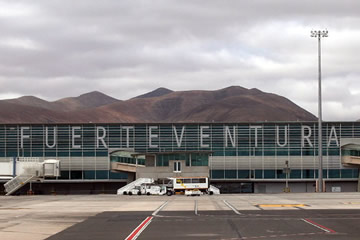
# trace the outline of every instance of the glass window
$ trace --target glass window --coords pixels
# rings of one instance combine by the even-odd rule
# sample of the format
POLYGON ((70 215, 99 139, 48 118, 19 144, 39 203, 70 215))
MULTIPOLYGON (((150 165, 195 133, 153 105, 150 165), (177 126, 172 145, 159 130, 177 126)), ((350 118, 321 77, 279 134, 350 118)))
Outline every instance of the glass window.
POLYGON ((301 177, 301 170, 294 170, 292 169, 290 173, 290 178, 295 179, 300 179, 301 177))
POLYGON ((308 170, 303 170, 303 178, 314 178, 314 170, 306 169, 308 170))
POLYGON ((84 179, 95 179, 95 171, 93 170, 94 171, 88 170, 83 172, 84 174, 84 179))
POLYGON ((264 178, 267 179, 275 179, 275 170, 264 170, 264 178))
POLYGON ((341 178, 353 178, 353 169, 341 169, 341 178))
POLYGON ((212 177, 212 178, 217 179, 223 179, 224 177, 224 170, 213 170, 211 171, 212 177))
POLYGON ((61 170, 59 179, 69 179, 69 171, 62 171, 61 170))
POLYGON ((236 170, 225 170, 225 178, 230 179, 236 179, 237 175, 236 177, 236 170))
POLYGON ((191 183, 191 179, 189 177, 188 179, 184 179, 183 183, 191 183))
POLYGON ((238 170, 238 178, 242 179, 246 179, 249 178, 249 170, 238 170))
POLYGON ((200 178, 199 181, 201 183, 206 183, 206 179, 204 178, 200 178))
POLYGON ((286 178, 286 174, 282 171, 284 170, 277 170, 276 173, 277 176, 275 176, 279 179, 285 179, 286 178))
POLYGON ((193 153, 192 155, 191 153, 191 165, 194 166, 208 166, 208 155, 206 154, 197 153, 193 153))
POLYGON ((108 179, 108 174, 109 172, 105 170, 97 170, 96 173, 96 179, 108 179))
POLYGON ((329 178, 340 178, 340 170, 338 169, 329 169, 329 178))
POLYGON ((255 170, 255 178, 259 179, 263 178, 263 171, 261 170, 255 170))
POLYGON ((181 172, 181 162, 174 162, 174 170, 172 171, 177 172, 181 172))
POLYGON ((71 171, 71 179, 82 179, 82 171, 71 171))
POLYGON ((192 178, 192 183, 200 183, 200 180, 198 178, 194 178, 193 180, 192 178))

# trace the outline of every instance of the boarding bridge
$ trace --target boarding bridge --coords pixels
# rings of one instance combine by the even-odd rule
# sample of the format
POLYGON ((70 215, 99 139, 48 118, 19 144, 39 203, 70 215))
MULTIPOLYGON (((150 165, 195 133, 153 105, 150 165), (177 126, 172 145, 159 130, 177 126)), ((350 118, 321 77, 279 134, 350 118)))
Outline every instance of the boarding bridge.
POLYGON ((146 166, 141 165, 126 163, 116 162, 112 162, 111 165, 111 170, 114 171, 118 171, 129 172, 136 173, 138 167, 139 168, 143 168, 146 166))
POLYGON ((13 165, 13 175, 17 175, 4 184, 6 195, 10 195, 14 193, 22 187, 28 183, 34 180, 42 180, 46 177, 60 177, 60 160, 51 159, 40 162, 38 158, 20 158, 18 159, 14 159, 14 161, 8 163, 13 165), (18 172, 18 174, 15 173, 18 172))
POLYGON ((132 182, 117 190, 117 194, 119 195, 123 195, 125 191, 126 192, 127 192, 132 189, 136 187, 137 186, 141 186, 143 184, 149 184, 154 183, 154 179, 152 178, 140 178, 132 182))
POLYGON ((340 142, 341 148, 341 153, 342 151, 341 158, 342 163, 344 166, 353 167, 360 167, 360 139, 356 138, 342 138, 340 142))
MULTIPOLYGON (((341 161, 344 167, 357 167, 360 174, 360 138, 341 138, 340 142, 341 150, 341 161)), ((358 182, 358 192, 360 192, 360 175, 359 173, 358 182)))

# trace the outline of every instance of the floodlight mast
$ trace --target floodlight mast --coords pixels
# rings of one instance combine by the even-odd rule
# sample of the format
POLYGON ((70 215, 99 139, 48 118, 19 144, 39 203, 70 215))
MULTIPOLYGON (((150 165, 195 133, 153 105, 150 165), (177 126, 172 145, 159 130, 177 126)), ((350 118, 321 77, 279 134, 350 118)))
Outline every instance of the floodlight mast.
POLYGON ((318 39, 318 159, 319 163, 318 172, 318 189, 319 193, 324 191, 323 186, 323 169, 322 138, 322 99, 321 78, 321 38, 324 37, 328 37, 328 31, 326 30, 318 30, 314 31, 311 31, 311 37, 319 38, 318 39))

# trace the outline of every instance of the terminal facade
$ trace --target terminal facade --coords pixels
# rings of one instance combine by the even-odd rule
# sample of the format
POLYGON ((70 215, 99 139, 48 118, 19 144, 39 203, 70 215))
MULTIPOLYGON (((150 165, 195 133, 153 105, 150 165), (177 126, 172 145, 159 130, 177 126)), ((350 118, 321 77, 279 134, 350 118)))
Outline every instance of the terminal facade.
MULTIPOLYGON (((61 176, 43 182, 54 189, 60 186, 69 188, 73 187, 85 191, 91 184, 102 183, 117 188, 137 178, 148 177, 160 180, 169 177, 208 176, 212 184, 219 187, 224 192, 283 192, 285 180, 290 182, 290 190, 294 192, 314 192, 318 175, 318 134, 316 122, 258 122, 254 123, 187 123, 105 124, 14 124, 0 125, 0 162, 18 161, 25 158, 35 158, 41 161, 48 159, 57 159, 61 161, 61 176), (287 178, 284 170, 287 166, 291 169, 287 178)), ((359 177, 357 164, 346 164, 341 160, 346 156, 356 157, 359 152, 357 143, 360 138, 360 122, 323 122, 323 174, 327 190, 356 191, 359 177)))

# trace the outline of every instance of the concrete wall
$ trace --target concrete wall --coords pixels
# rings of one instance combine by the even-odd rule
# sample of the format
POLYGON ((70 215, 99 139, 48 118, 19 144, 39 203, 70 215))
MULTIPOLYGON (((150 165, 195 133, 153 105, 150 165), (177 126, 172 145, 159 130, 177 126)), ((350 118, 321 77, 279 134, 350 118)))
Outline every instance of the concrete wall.
POLYGON ((326 192, 332 192, 332 187, 339 187, 341 188, 341 192, 356 192, 357 190, 357 182, 326 182, 325 184, 326 192))
MULTIPOLYGON (((284 192, 285 185, 285 181, 280 183, 255 183, 254 186, 254 193, 279 193, 284 192)), ((304 182, 300 183, 289 183, 290 191, 293 192, 315 192, 315 185, 314 187, 315 182, 311 183, 307 183, 304 182)))
MULTIPOLYGON (((271 183, 265 182, 263 183, 254 183, 254 193, 279 193, 284 192, 285 184, 284 182, 278 183, 271 183)), ((332 187, 340 187, 342 193, 343 192, 356 192, 357 190, 357 182, 326 182, 326 192, 332 192, 332 187)), ((313 192, 315 192, 315 181, 313 182, 291 182, 289 183, 290 191, 294 193, 313 192)))

